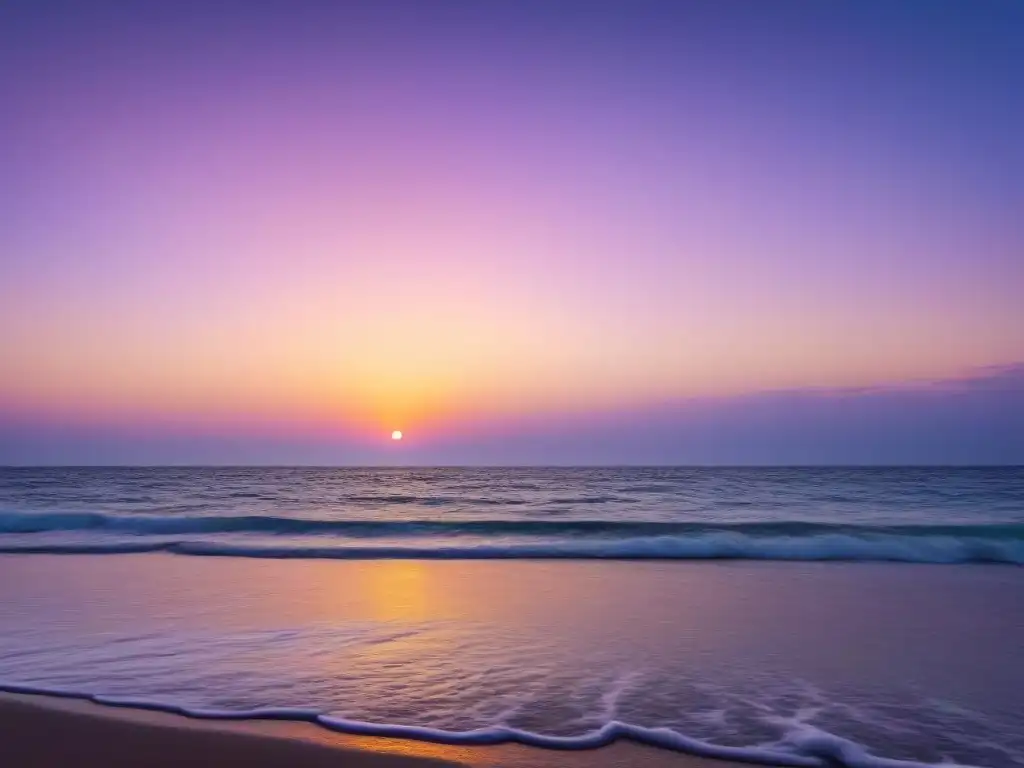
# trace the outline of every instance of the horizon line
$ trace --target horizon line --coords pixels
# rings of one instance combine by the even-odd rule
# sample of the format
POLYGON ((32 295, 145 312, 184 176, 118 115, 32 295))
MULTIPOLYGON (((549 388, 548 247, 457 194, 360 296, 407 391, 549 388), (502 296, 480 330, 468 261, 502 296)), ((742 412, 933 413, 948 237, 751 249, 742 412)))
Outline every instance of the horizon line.
POLYGON ((816 464, 734 464, 730 463, 682 464, 619 463, 611 464, 396 464, 251 464, 218 463, 202 464, 0 464, 0 470, 25 469, 335 469, 342 470, 435 469, 1024 469, 1024 463, 897 463, 823 463, 816 464))

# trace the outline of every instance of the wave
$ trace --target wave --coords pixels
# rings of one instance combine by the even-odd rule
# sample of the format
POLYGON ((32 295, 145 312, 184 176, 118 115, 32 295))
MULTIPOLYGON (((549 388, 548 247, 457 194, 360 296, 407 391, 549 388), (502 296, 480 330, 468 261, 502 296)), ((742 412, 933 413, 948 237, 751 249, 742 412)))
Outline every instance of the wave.
POLYGON ((477 506, 515 506, 531 504, 528 500, 513 498, 496 498, 492 497, 472 498, 449 496, 428 496, 393 494, 381 495, 348 495, 340 497, 340 501, 361 504, 411 505, 436 506, 462 504, 471 504, 477 506))
MULTIPOLYGON (((794 721, 781 740, 773 743, 742 747, 720 745, 691 737, 668 728, 650 728, 613 720, 593 731, 577 736, 547 735, 505 726, 493 726, 465 731, 450 731, 428 727, 386 723, 372 723, 327 715, 310 708, 270 707, 248 710, 229 710, 189 707, 156 700, 94 694, 79 690, 49 688, 11 683, 0 683, 0 691, 18 694, 43 695, 84 700, 107 706, 151 710, 210 720, 279 720, 305 722, 342 733, 388 738, 400 738, 457 745, 492 745, 516 743, 539 748, 561 750, 590 750, 624 740, 673 751, 711 758, 797 768, 828 768, 835 765, 851 768, 928 768, 929 764, 881 757, 868 752, 862 745, 800 722, 794 721)), ((943 768, 959 768, 953 763, 942 763, 943 768)))
POLYGON ((422 546, 400 545, 358 546, 288 542, 280 544, 220 541, 148 541, 144 539, 110 541, 38 542, 0 543, 0 553, 101 554, 164 552, 183 555, 291 559, 425 559, 448 560, 493 559, 709 560, 856 561, 923 563, 988 563, 1024 565, 1024 543, 1003 543, 980 540, 937 539, 909 540, 896 537, 872 540, 841 536, 801 539, 758 539, 709 535, 689 539, 669 537, 604 541, 556 542, 544 544, 496 545, 483 544, 422 546))
POLYGON ((1024 542, 1024 523, 931 525, 927 524, 886 525, 841 524, 795 521, 725 523, 572 519, 522 519, 400 520, 320 519, 263 515, 177 515, 143 514, 121 515, 96 512, 46 512, 0 511, 0 533, 34 533, 56 531, 106 531, 138 534, 219 533, 245 532, 279 534, 336 534, 346 536, 389 537, 452 535, 499 536, 601 536, 623 538, 642 536, 693 536, 724 533, 753 537, 803 538, 827 535, 978 538, 1024 542))
POLYGON ((412 521, 316 520, 265 516, 219 517, 0 512, 0 552, 43 553, 130 553, 160 551, 188 555, 284 558, 368 559, 375 558, 449 559, 655 559, 684 560, 733 559, 813 561, 879 561, 919 563, 985 563, 1024 564, 1024 524, 872 526, 795 522, 721 524, 584 520, 512 520, 412 521))

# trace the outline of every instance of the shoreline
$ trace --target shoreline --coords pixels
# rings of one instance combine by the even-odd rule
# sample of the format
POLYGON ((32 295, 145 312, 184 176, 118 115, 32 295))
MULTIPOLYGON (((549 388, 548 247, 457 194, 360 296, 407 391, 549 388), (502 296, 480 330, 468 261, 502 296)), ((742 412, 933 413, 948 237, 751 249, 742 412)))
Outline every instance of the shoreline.
MULTIPOLYGON (((41 700, 48 709, 73 707, 112 718, 157 717, 179 729, 230 730, 446 760, 449 765, 537 768, 671 766, 761 764, 818 768, 833 763, 885 766, 897 759, 923 765, 1007 765, 1020 724, 1021 669, 1015 664, 1024 571, 991 567, 753 563, 742 564, 485 562, 188 560, 164 555, 58 557, 37 555, 0 557, 0 623, 5 624, 0 688, 19 694, 64 694, 75 698, 41 700), (937 704, 898 687, 906 683, 939 698, 937 704), (956 660, 974 659, 968 675, 956 660), (806 708, 821 705, 828 720, 806 708)), ((17 730, 0 720, 0 734, 17 730)))
POLYGON ((311 722, 275 719, 225 719, 205 718, 140 706, 103 704, 83 696, 16 692, 0 689, 0 752, 4 765, 13 768, 54 768, 71 764, 109 768, 136 766, 168 767, 189 764, 245 765, 249 768, 275 768, 286 766, 350 766, 354 768, 549 768, 594 766, 598 768, 739 768, 750 763, 703 757, 620 740, 597 749, 566 751, 541 749, 519 744, 457 745, 411 739, 347 734, 311 722))

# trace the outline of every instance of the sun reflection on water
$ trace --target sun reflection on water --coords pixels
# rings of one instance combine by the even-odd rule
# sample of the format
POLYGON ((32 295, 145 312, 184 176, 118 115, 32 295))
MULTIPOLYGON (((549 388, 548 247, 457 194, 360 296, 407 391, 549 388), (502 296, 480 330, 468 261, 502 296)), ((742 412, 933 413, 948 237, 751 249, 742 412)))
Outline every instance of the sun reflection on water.
POLYGON ((427 574, 421 562, 404 560, 380 560, 361 571, 362 588, 370 601, 373 618, 380 621, 421 621, 433 618, 437 608, 431 601, 427 574))

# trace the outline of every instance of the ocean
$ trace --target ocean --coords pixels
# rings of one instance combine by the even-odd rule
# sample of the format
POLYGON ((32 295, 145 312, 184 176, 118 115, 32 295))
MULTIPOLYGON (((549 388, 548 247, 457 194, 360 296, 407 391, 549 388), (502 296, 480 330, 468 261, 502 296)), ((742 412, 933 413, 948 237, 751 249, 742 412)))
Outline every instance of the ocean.
POLYGON ((0 477, 0 689, 56 693, 216 717, 293 717, 341 730, 463 743, 521 742, 562 749, 595 747, 619 737, 697 754, 797 766, 951 764, 997 767, 1024 765, 1024 468, 259 468, 5 468, 0 477))

